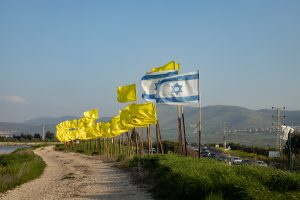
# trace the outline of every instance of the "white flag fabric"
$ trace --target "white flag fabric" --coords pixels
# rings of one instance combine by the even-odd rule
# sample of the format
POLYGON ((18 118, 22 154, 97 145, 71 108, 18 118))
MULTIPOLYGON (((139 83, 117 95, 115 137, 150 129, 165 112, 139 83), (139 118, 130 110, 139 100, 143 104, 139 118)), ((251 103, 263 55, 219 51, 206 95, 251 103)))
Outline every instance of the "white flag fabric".
POLYGON ((288 126, 281 125, 283 126, 281 126, 282 134, 280 138, 283 140, 287 141, 288 139, 288 135, 289 133, 293 133, 294 131, 294 129, 292 127, 288 126))
POLYGON ((156 103, 163 104, 168 104, 181 105, 193 103, 199 103, 200 101, 199 88, 199 73, 197 72, 189 72, 191 73, 187 73, 162 79, 158 82, 157 86, 156 97, 156 103))
POLYGON ((142 77, 141 81, 141 85, 144 91, 143 95, 142 93, 142 98, 147 101, 154 102, 156 102, 156 89, 158 81, 164 78, 170 77, 176 75, 178 75, 178 71, 176 70, 172 70, 168 71, 164 71, 160 72, 150 73, 142 77))

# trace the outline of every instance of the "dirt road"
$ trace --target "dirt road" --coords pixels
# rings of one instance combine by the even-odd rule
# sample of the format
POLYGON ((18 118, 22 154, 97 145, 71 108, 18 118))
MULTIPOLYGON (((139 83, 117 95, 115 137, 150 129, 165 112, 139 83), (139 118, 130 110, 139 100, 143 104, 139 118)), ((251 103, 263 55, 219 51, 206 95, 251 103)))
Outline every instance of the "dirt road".
POLYGON ((24 184, 12 190, 0 195, 0 200, 40 200, 85 199, 105 199, 117 200, 122 199, 127 200, 152 199, 148 193, 129 182, 129 175, 113 167, 108 163, 103 163, 99 158, 73 153, 67 153, 54 151, 52 146, 46 147, 35 150, 35 153, 43 158, 47 165, 43 174, 40 178, 34 180, 24 184))

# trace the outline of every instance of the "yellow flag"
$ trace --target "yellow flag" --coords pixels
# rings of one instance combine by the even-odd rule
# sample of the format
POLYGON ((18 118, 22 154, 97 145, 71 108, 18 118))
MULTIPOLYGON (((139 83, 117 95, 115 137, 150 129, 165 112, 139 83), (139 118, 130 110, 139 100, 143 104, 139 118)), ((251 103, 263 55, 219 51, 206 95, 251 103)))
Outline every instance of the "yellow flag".
POLYGON ((62 123, 60 123, 56 125, 56 136, 57 140, 61 142, 65 142, 64 139, 64 133, 62 125, 62 123))
POLYGON ((120 110, 120 123, 122 126, 127 128, 128 129, 133 129, 135 127, 132 123, 132 116, 131 118, 130 114, 128 110, 120 110))
POLYGON ((56 127, 57 129, 57 133, 56 135, 57 139, 61 142, 65 142, 69 141, 67 138, 67 130, 64 125, 65 125, 65 122, 63 122, 59 123, 56 127))
POLYGON ((147 126, 151 124, 156 124, 157 122, 156 112, 156 108, 154 104, 149 102, 150 103, 138 104, 131 104, 127 106, 126 105, 126 110, 121 110, 120 113, 120 121, 122 125, 128 128, 137 127, 143 127, 147 126))
POLYGON ((153 68, 149 71, 152 73, 153 72, 158 72, 172 70, 176 70, 180 71, 180 65, 174 61, 170 61, 169 63, 163 66, 155 68, 153 68))
POLYGON ((101 122, 97 122, 99 123, 96 123, 95 128, 94 134, 95 134, 97 138, 104 136, 103 135, 101 131, 101 122))
POLYGON ((121 86, 117 88, 117 98, 118 102, 123 103, 127 102, 131 102, 136 101, 136 84, 130 84, 132 85, 121 86))
POLYGON ((99 137, 99 132, 98 134, 97 128, 95 123, 95 119, 91 118, 85 118, 85 117, 78 120, 78 127, 80 138, 81 139, 93 139, 99 137))
POLYGON ((98 119, 98 109, 93 109, 88 111, 87 111, 83 113, 83 117, 85 118, 98 119))
POLYGON ((129 112, 131 116, 131 117, 146 120, 144 121, 155 122, 152 124, 156 124, 157 117, 156 116, 156 108, 154 104, 150 102, 146 102, 148 103, 138 104, 131 104, 126 107, 126 108, 129 112))
POLYGON ((108 138, 108 137, 112 137, 110 129, 110 124, 112 123, 108 122, 101 122, 101 130, 102 136, 108 138))
POLYGON ((76 129, 77 127, 77 119, 73 119, 75 120, 70 120, 70 128, 72 129, 76 129))
POLYGON ((110 129, 111 133, 113 136, 117 136, 123 133, 128 131, 128 129, 121 125, 120 120, 120 115, 116 115, 118 116, 113 117, 111 121, 110 129))

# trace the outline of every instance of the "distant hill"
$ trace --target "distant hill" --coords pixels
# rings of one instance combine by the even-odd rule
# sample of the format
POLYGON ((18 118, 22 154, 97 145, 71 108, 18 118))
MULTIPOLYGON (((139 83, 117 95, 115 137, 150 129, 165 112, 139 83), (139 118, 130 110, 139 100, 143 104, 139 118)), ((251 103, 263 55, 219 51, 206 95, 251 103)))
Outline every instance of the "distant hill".
POLYGON ((44 124, 57 124, 63 121, 69 120, 77 118, 78 117, 72 116, 63 116, 61 117, 56 118, 54 117, 40 117, 32 119, 29 120, 22 123, 22 124, 34 126, 40 126, 44 124))
MULTIPOLYGON (((216 105, 214 106, 207 106, 202 108, 202 123, 203 137, 204 141, 211 142, 217 141, 220 142, 222 138, 223 124, 225 123, 229 130, 261 128, 270 128, 275 119, 271 117, 277 113, 273 110, 264 109, 260 110, 253 110, 241 107, 233 106, 216 105)), ((10 133, 14 134, 25 133, 41 133, 43 123, 45 126, 45 131, 50 131, 55 132, 55 125, 62 121, 79 118, 75 116, 63 116, 58 118, 50 117, 41 117, 29 120, 22 123, 10 123, 0 122, 0 133, 5 134, 10 133)), ((158 117, 162 133, 162 137, 165 139, 177 139, 177 106, 159 105, 157 107, 158 117)), ((188 140, 192 141, 196 141, 197 137, 196 126, 194 125, 198 123, 199 113, 198 107, 184 107, 185 118, 185 122, 188 140)), ((300 126, 300 111, 283 111, 287 118, 282 119, 282 122, 289 125, 300 126)), ((245 135, 233 135, 232 138, 236 137, 238 139, 243 138, 249 143, 257 139, 252 136, 248 139, 245 135)), ((266 145, 270 142, 268 134, 264 138, 260 138, 266 145)), ((109 121, 112 117, 102 117, 97 121, 109 121)), ((153 127, 152 133, 154 133, 154 129, 153 127)))
MULTIPOLYGON (((229 129, 238 129, 261 128, 266 128, 271 127, 275 120, 272 116, 276 114, 274 110, 253 110, 241 107, 233 106, 215 105, 217 106, 207 106, 202 108, 202 118, 203 130, 204 132, 213 133, 219 130, 223 125, 224 122, 226 125, 229 129)), ((162 126, 166 126, 168 130, 172 127, 165 125, 169 124, 170 125, 175 123, 176 125, 175 129, 177 129, 177 111, 176 106, 168 106, 164 105, 162 106, 158 105, 158 117, 160 122, 162 126)), ((184 107, 186 126, 197 123, 199 118, 199 112, 198 108, 190 107, 184 107)), ((282 119, 282 122, 291 125, 300 126, 300 111, 284 111, 284 115, 286 115, 286 118, 282 119)))
MULTIPOLYGON (((31 134, 38 133, 42 133, 43 125, 44 125, 46 133, 48 131, 55 132, 55 128, 57 124, 63 121, 75 119, 79 118, 80 117, 72 116, 63 116, 61 117, 56 117, 58 118, 52 117, 40 117, 28 120, 24 122, 20 123, 18 123, 0 122, 0 135, 15 134, 19 134, 23 133, 27 134, 27 133, 31 134)), ((102 117, 98 120, 101 121, 108 121, 112 118, 110 117, 102 117)))
MULTIPOLYGON (((273 110, 264 109, 262 110, 253 110, 241 107, 233 106, 215 105, 217 106, 207 106, 202 108, 202 124, 203 142, 209 143, 222 142, 223 134, 223 123, 226 123, 227 129, 232 130, 247 129, 270 128, 272 127, 272 123, 275 123, 275 119, 271 117, 277 113, 273 110)), ((163 137, 167 139, 177 139, 178 135, 177 114, 177 110, 176 106, 158 105, 158 116, 163 137)), ((239 142, 251 145, 257 144, 262 145, 269 145, 273 146, 275 141, 275 134, 273 133, 262 133, 244 134, 236 133, 229 136, 232 140, 232 142, 239 142)), ((197 141, 198 135, 195 125, 198 121, 199 117, 199 112, 198 108, 190 107, 184 107, 186 131, 187 133, 187 139, 190 141, 197 141)), ((281 122, 289 125, 300 126, 300 111, 284 111, 285 119, 284 117, 281 122)))

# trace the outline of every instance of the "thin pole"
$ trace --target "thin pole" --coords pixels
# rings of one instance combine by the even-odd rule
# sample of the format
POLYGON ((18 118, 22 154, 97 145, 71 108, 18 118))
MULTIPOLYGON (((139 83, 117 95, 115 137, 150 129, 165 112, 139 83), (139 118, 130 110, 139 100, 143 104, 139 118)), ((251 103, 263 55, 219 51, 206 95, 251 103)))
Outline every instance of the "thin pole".
POLYGON ((130 142, 129 135, 129 131, 126 132, 127 138, 127 153, 130 158, 130 142))
MULTIPOLYGON (((182 135, 181 120, 181 116, 180 112, 181 112, 179 104, 177 107, 178 115, 178 150, 179 152, 182 147, 182 135)), ((182 153, 182 150, 181 151, 182 153)))
POLYGON ((184 117, 183 106, 181 106, 182 116, 182 123, 183 127, 184 141, 185 155, 186 157, 187 155, 187 144, 186 135, 185 124, 184 117))
POLYGON ((133 129, 133 130, 135 137, 135 146, 136 150, 135 151, 137 157, 138 155, 138 133, 136 132, 136 128, 133 129))
POLYGON ((162 141, 161 136, 161 132, 159 122, 157 119, 157 123, 159 138, 159 142, 162 155, 164 153, 162 141))
MULTIPOLYGON (((199 118, 198 133, 199 137, 198 146, 199 144, 198 151, 198 156, 200 159, 201 155, 201 135, 202 133, 201 134, 202 129, 201 131, 202 127, 202 121, 201 123, 202 118, 201 107, 201 103, 200 96, 201 98, 200 91, 200 81, 199 77, 198 78, 198 86, 199 102, 199 118)), ((198 71, 198 76, 199 76, 199 69, 198 71)))
POLYGON ((224 121, 223 128, 223 147, 224 149, 228 148, 226 147, 227 143, 226 141, 227 137, 226 130, 226 124, 224 121))
POLYGON ((119 150, 118 148, 119 154, 120 156, 121 154, 121 135, 119 135, 118 139, 119 137, 119 144, 118 142, 119 150))
POLYGON ((147 126, 147 132, 148 146, 148 155, 150 155, 150 126, 151 125, 147 126))
POLYGON ((144 154, 144 147, 143 134, 143 128, 140 128, 141 132, 141 156, 145 155, 144 154))
POLYGON ((158 133, 159 135, 158 130, 158 126, 156 123, 156 148, 157 146, 156 150, 157 149, 156 153, 159 154, 160 150, 159 152, 159 138, 158 133))

